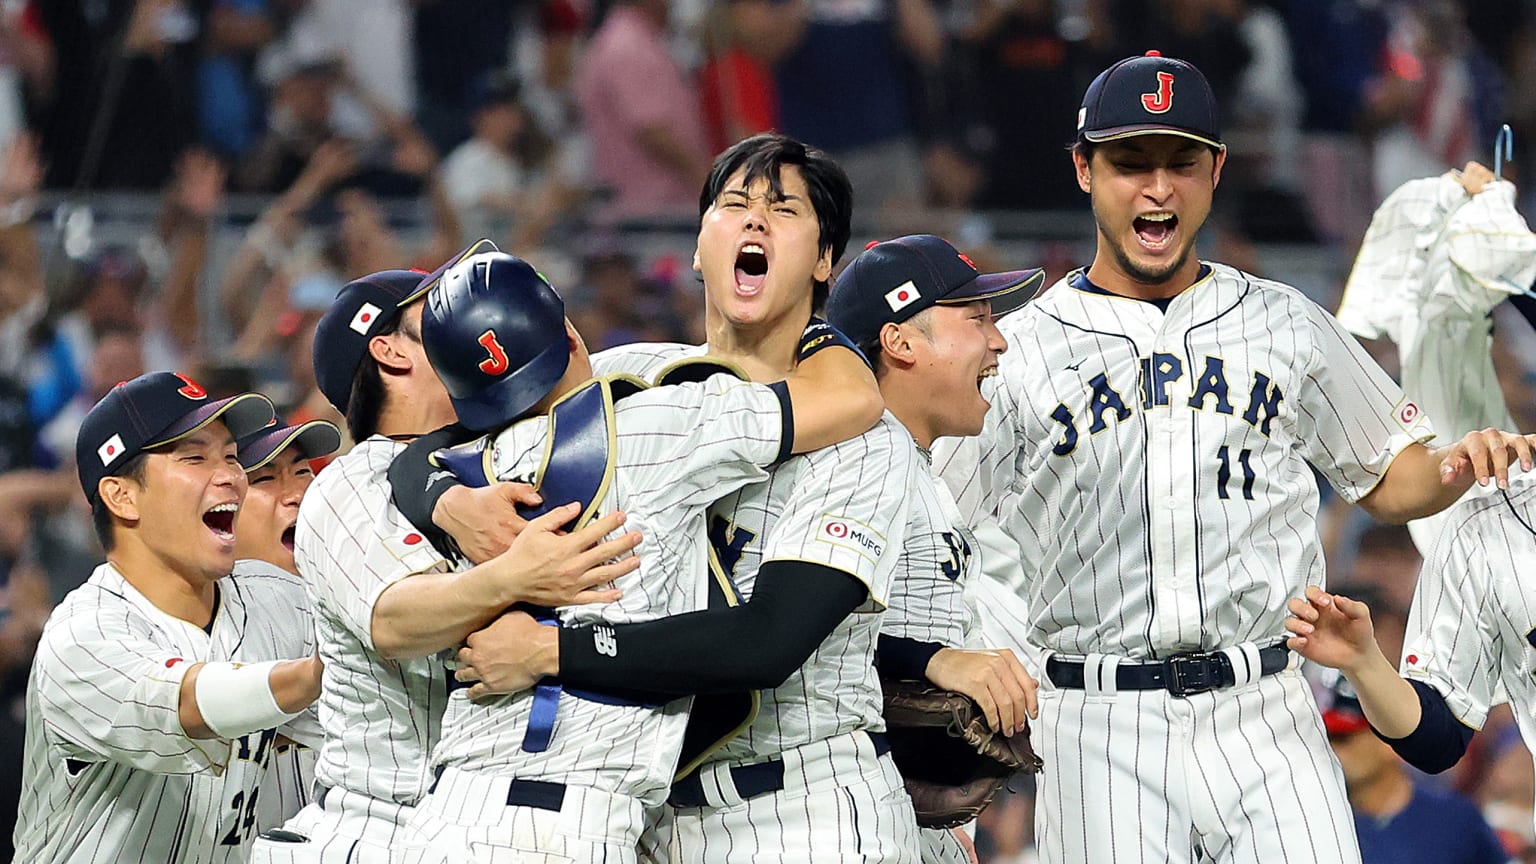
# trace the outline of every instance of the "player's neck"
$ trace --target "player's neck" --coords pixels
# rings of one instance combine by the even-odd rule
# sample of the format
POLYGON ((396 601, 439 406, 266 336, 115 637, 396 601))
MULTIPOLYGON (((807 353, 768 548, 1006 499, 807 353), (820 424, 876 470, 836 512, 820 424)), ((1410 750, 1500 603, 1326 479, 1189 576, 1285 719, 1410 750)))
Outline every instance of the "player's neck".
POLYGON ((914 388, 889 386, 889 375, 881 378, 881 391, 887 410, 908 430, 918 447, 926 451, 931 450, 933 441, 939 436, 935 430, 935 425, 928 416, 928 410, 931 400, 914 388))
POLYGON ((422 435, 457 421, 450 402, 443 399, 433 398, 405 387, 386 390, 386 397, 378 419, 376 433, 388 437, 406 437, 422 435))
POLYGON ((1192 248, 1183 264, 1165 279, 1157 283, 1142 282, 1132 277, 1116 264, 1112 252, 1101 247, 1097 251, 1093 262, 1086 272, 1088 280, 1097 287, 1119 296, 1142 300, 1159 300, 1174 297, 1193 285, 1199 278, 1201 263, 1192 248))
POLYGON ((201 628, 207 626, 214 612, 215 598, 214 585, 215 579, 200 573, 187 573, 161 558, 141 543, 119 540, 107 559, 124 579, 162 612, 201 628))
POLYGON ((782 380, 793 370, 800 337, 810 316, 808 310, 802 314, 787 314, 773 320, 745 326, 732 323, 713 309, 706 309, 706 324, 709 354, 730 360, 741 366, 754 381, 771 382, 782 380))
POLYGON ((1405 809, 1412 800, 1414 788, 1412 782, 1402 770, 1385 770, 1377 778, 1364 784, 1359 784, 1349 789, 1349 798, 1352 807, 1359 812, 1377 819, 1390 818, 1405 809))

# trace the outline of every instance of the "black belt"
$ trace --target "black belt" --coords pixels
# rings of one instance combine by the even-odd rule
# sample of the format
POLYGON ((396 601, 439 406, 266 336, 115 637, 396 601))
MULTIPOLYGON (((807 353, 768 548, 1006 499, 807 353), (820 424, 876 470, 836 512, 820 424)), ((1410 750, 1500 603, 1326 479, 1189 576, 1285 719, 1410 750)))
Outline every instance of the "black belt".
MULTIPOLYGON (((522 806, 558 812, 562 809, 566 788, 565 784, 555 782, 518 779, 514 778, 510 782, 506 800, 507 806, 522 806)), ((435 778, 428 791, 429 794, 434 793, 444 771, 444 766, 439 766, 434 770, 435 778)))
MULTIPOLYGON (((1166 690, 1177 698, 1232 686, 1236 683, 1232 662, 1224 652, 1178 654, 1160 661, 1142 662, 1121 662, 1116 668, 1115 689, 1139 691, 1150 690, 1166 690)), ((1046 662, 1046 674, 1056 687, 1064 689, 1084 689, 1084 661, 1068 660, 1052 656, 1046 662)), ((1286 668, 1289 662, 1290 652, 1282 642, 1259 650, 1260 676, 1272 675, 1286 668)))
MULTIPOLYGON (((781 760, 773 759, 762 762, 728 768, 735 790, 744 801, 784 789, 784 765, 781 760)), ((701 777, 702 768, 673 784, 667 803, 677 808, 708 806, 701 777)), ((867 733, 873 744, 877 757, 890 752, 890 741, 883 732, 867 733)))

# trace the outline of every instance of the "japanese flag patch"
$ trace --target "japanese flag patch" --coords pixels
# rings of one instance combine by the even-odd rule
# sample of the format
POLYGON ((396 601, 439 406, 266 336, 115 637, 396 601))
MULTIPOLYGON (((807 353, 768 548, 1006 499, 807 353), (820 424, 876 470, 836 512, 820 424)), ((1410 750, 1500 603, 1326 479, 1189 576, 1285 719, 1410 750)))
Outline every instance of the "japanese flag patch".
POLYGON ((892 312, 897 312, 921 298, 920 293, 913 282, 909 280, 886 293, 884 298, 892 312))
POLYGON ((349 324, 349 328, 362 335, 367 335, 370 327, 377 319, 381 312, 380 308, 370 303, 363 303, 349 324))
POLYGON ((1411 648, 1405 651, 1402 660, 1402 671, 1405 676, 1427 674, 1431 658, 1430 654, 1422 650, 1411 648))
POLYGON ((120 435, 114 434, 98 448, 98 455, 103 465, 109 465, 114 461, 124 452, 125 448, 120 435))

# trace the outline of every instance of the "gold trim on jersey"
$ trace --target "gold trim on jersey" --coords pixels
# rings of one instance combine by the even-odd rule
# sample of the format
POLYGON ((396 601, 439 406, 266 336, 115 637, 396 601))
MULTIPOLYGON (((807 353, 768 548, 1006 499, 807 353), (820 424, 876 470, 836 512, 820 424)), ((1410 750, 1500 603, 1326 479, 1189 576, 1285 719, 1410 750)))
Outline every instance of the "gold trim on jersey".
MULTIPOLYGON (((761 705, 761 692, 753 689, 745 694, 748 698, 745 715, 738 723, 679 766, 674 775, 674 782, 681 780, 695 771, 708 760, 709 756, 721 749, 733 739, 750 727, 758 715, 761 705)), ((709 568, 712 576, 719 587, 728 607, 739 606, 742 601, 739 591, 720 563, 713 545, 706 543, 709 568)), ((716 699, 728 699, 742 694, 719 694, 716 699)), ((700 700, 706 697, 695 697, 695 708, 700 700)))

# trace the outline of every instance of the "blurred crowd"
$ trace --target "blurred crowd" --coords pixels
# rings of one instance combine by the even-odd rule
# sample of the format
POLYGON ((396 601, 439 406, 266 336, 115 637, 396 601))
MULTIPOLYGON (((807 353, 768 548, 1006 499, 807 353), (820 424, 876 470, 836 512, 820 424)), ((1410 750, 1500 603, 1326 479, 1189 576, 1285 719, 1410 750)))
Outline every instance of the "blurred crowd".
MULTIPOLYGON (((1513 126, 1517 153, 1536 138, 1536 89, 1509 85, 1536 74, 1536 0, 523 0, 0 0, 0 739, 5 761, 20 760, 21 698, 32 647, 51 606, 101 559, 71 467, 79 418, 113 384, 150 369, 191 369, 214 392, 262 389, 293 422, 333 415, 315 387, 310 360, 312 328, 342 283, 363 273, 405 265, 432 268, 474 237, 487 236, 543 266, 595 349, 640 340, 703 342, 701 302, 686 248, 645 242, 649 231, 692 233, 699 189, 712 154, 746 134, 775 128, 831 151, 849 172, 865 232, 949 232, 981 262, 991 213, 1087 211, 1064 149, 1074 136, 1079 97, 1092 74, 1117 58, 1153 49, 1197 63, 1223 103, 1224 136, 1232 150, 1215 207, 1221 259, 1262 271, 1248 244, 1314 243, 1347 261, 1379 201, 1399 183, 1490 157, 1500 124, 1513 126), (92 229, 90 203, 103 192, 133 192, 158 203, 140 236, 112 238, 92 229)), ((1533 766, 1506 712, 1475 738, 1473 751, 1449 776, 1410 779, 1469 795, 1512 854, 1532 861, 1533 766)), ((1331 581, 1375 593, 1384 621, 1406 612, 1419 560, 1408 537, 1332 500, 1324 489, 1331 581)), ((1496 361, 1521 430, 1535 430, 1536 338, 1522 321, 1500 319, 1496 361)), ((985 862, 1029 861, 1032 804, 1027 783, 986 814, 978 844, 985 862)), ((19 769, 1 769, 0 860, 8 843, 19 769)), ((1042 260, 1053 279, 1083 260, 1042 260)))

